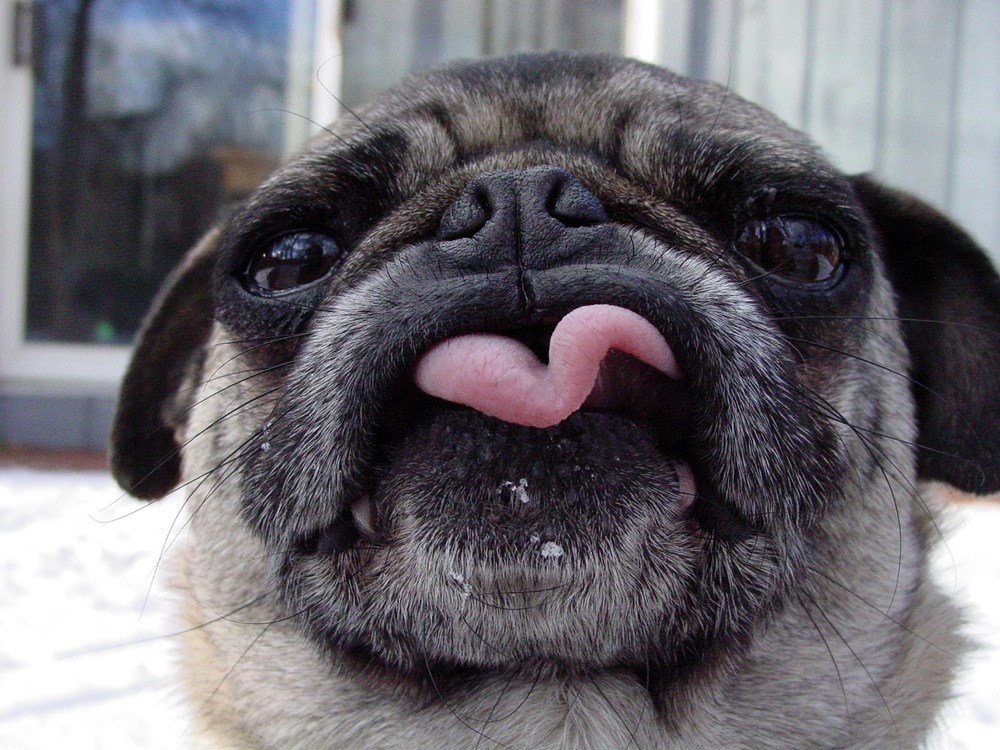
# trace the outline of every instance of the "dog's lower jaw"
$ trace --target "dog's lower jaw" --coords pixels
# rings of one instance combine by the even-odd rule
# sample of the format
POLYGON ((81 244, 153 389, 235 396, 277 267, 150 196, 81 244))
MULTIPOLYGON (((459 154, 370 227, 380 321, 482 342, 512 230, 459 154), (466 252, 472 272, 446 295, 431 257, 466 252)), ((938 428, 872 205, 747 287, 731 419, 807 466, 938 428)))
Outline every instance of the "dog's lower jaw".
MULTIPOLYGON (((958 617, 954 609, 926 578, 926 543, 912 514, 927 501, 894 475, 855 476, 845 494, 865 501, 837 503, 823 518, 823 535, 812 542, 806 581, 745 652, 730 660, 705 666, 680 687, 634 668, 524 677, 498 671, 466 676, 460 689, 437 691, 431 678, 415 691, 412 679, 384 667, 367 671, 351 660, 332 660, 301 628, 301 618, 284 606, 274 582, 274 558, 245 522, 232 460, 272 406, 239 393, 244 380, 235 364, 233 374, 207 384, 186 428, 185 473, 190 489, 191 536, 180 558, 177 586, 184 596, 183 672, 198 725, 222 747, 293 750, 297 748, 404 749, 477 746, 562 749, 634 747, 649 748, 917 748, 946 692, 964 645, 956 635, 958 617), (262 683, 281 682, 281 691, 257 689, 262 683), (252 405, 233 412, 231 400, 252 405), (800 664, 820 665, 804 674, 800 664)), ((220 332, 205 367, 222 374, 234 356, 220 332)), ((889 441, 880 452, 908 475, 904 447, 889 441)), ((842 437, 851 450, 870 455, 849 430, 842 437)))
POLYGON ((195 567, 184 564, 186 647, 183 668, 200 729, 212 747, 287 750, 325 748, 402 750, 448 747, 497 747, 573 750, 608 748, 916 748, 932 723, 947 683, 915 679, 918 670, 935 663, 938 675, 953 673, 959 645, 954 638, 955 613, 949 620, 939 614, 949 606, 931 585, 922 582, 908 598, 912 613, 895 628, 885 628, 885 620, 874 612, 867 624, 887 630, 885 651, 896 656, 897 669, 885 675, 872 667, 868 655, 855 655, 814 609, 826 641, 800 629, 795 618, 780 617, 745 659, 740 670, 713 686, 697 685, 658 708, 637 674, 610 671, 568 680, 512 680, 508 677, 490 677, 442 701, 420 701, 404 695, 372 702, 370 680, 328 663, 289 621, 265 624, 279 617, 263 601, 221 620, 219 611, 197 600, 205 582, 193 578, 195 567), (799 677, 775 672, 775 661, 814 658, 817 649, 831 649, 823 673, 799 677), (279 701, 265 691, 244 689, 244 683, 281 680, 285 669, 291 676, 279 701), (281 669, 259 672, 254 664, 284 665, 281 669), (296 734, 307 717, 311 728, 303 737, 296 734), (774 715, 775 704, 785 707, 782 715, 774 715), (826 701, 839 710, 818 709, 826 701))
MULTIPOLYGON (((391 671, 365 672, 349 662, 331 662, 280 604, 274 591, 260 590, 259 582, 272 580, 267 553, 242 521, 234 486, 209 480, 191 492, 192 536, 180 558, 178 587, 184 594, 184 672, 197 724, 223 748, 383 748, 498 747, 563 749, 633 747, 652 748, 894 748, 917 747, 933 719, 964 645, 955 634, 959 616, 927 579, 924 545, 914 542, 899 550, 898 524, 916 525, 908 510, 918 502, 904 486, 873 485, 863 506, 851 504, 832 510, 823 526, 828 531, 812 551, 813 565, 805 585, 736 663, 720 665, 708 679, 694 679, 680 691, 651 692, 640 672, 609 670, 577 676, 523 679, 496 673, 466 682, 443 698, 432 689, 414 693, 403 679, 394 684, 391 671), (248 687, 281 680, 281 693, 248 687), (803 663, 822 666, 806 675, 793 666, 803 663), (890 573, 868 577, 873 561, 890 573), (936 681, 920 679, 929 672, 943 677, 936 681), (872 526, 872 517, 886 521, 872 526)), ((190 479, 210 474, 239 445, 239 428, 228 435, 194 439, 186 456, 190 479)), ((188 427, 193 436, 220 416, 203 408, 188 427)))

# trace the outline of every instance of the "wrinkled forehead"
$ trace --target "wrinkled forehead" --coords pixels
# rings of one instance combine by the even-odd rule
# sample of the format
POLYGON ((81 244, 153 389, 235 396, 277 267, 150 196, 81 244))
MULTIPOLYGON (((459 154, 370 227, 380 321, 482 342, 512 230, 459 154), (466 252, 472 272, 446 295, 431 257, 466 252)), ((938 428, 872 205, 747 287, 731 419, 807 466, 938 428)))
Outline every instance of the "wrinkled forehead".
POLYGON ((649 197, 695 214, 704 206, 730 207, 786 194, 803 211, 816 201, 835 206, 851 202, 849 187, 801 133, 716 84, 688 79, 650 65, 611 56, 552 53, 460 63, 410 77, 372 103, 345 114, 298 157, 277 172, 253 197, 240 218, 242 233, 267 232, 290 225, 332 227, 345 245, 355 241, 377 222, 417 195, 426 216, 444 209, 478 172, 546 163, 569 170, 601 198, 603 187, 616 180, 641 201, 649 197))
POLYGON ((710 138, 718 143, 752 142, 756 149, 796 161, 816 161, 816 153, 806 138, 769 113, 716 84, 688 79, 651 65, 609 56, 550 54, 456 63, 436 71, 415 75, 369 105, 346 115, 334 128, 335 138, 350 140, 395 129, 413 146, 427 139, 460 157, 537 142, 626 157, 632 149, 647 149, 657 136, 710 138))
POLYGON ((229 221, 220 243, 222 277, 245 262, 247 254, 271 239, 293 231, 319 231, 352 256, 339 278, 343 288, 384 262, 399 248, 432 236, 446 210, 482 176, 496 170, 516 170, 538 165, 554 166, 571 174, 603 205, 614 222, 654 229, 673 239, 712 236, 728 242, 748 220, 784 213, 832 217, 830 222, 860 236, 863 219, 849 184, 818 154, 806 138, 766 112, 714 84, 690 80, 648 65, 611 56, 534 55, 458 64, 411 77, 369 105, 347 114, 300 156, 276 172, 229 221))

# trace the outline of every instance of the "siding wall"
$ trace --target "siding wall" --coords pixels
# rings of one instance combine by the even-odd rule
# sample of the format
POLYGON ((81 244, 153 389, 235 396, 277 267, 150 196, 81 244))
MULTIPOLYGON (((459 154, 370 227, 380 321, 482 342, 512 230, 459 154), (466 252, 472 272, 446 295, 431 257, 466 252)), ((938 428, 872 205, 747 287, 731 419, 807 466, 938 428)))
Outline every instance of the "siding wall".
POLYGON ((660 0, 660 43, 653 60, 685 72, 715 80, 773 111, 794 126, 809 132, 839 167, 850 172, 870 171, 888 182, 915 192, 952 215, 1000 262, 1000 2, 992 0, 660 0))

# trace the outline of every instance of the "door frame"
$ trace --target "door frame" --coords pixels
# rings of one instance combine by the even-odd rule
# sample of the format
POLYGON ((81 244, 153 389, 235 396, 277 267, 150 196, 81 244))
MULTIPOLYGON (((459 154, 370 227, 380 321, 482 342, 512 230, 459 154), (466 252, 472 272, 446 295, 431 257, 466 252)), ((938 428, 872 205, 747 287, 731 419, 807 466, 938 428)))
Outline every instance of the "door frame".
MULTIPOLYGON (((126 368, 131 347, 116 345, 35 342, 26 340, 25 334, 31 158, 33 77, 30 63, 14 61, 18 6, 31 5, 13 0, 0 0, 0 140, 4 155, 0 178, 0 281, 0 394, 18 395, 53 394, 105 396, 113 393, 126 368)), ((342 0, 291 0, 292 4, 315 7, 315 33, 312 54, 317 75, 311 78, 310 119, 315 123, 329 122, 336 117, 341 77, 340 24, 342 0)))

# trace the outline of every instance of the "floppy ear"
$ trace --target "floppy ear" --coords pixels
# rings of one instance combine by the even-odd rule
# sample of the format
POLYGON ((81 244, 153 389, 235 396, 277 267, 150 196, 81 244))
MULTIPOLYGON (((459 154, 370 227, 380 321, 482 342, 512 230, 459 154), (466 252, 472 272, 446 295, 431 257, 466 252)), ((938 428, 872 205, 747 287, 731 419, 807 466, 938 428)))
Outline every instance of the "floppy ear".
POLYGON ((962 490, 983 494, 1000 491, 1000 279, 986 255, 965 232, 929 205, 906 194, 882 186, 865 176, 852 181, 880 236, 883 258, 898 298, 898 306, 906 343, 912 358, 912 389, 918 410, 918 473, 922 478, 942 480, 962 490))
POLYGON ((181 466, 180 451, 176 431, 183 426, 191 394, 179 392, 188 381, 192 368, 198 364, 202 347, 208 336, 213 322, 212 278, 215 264, 215 250, 219 232, 214 229, 187 255, 182 263, 167 279, 153 303, 140 331, 131 362, 121 385, 111 434, 110 449, 111 471, 120 486, 134 496, 146 499, 159 498, 171 491, 179 482, 181 466))

